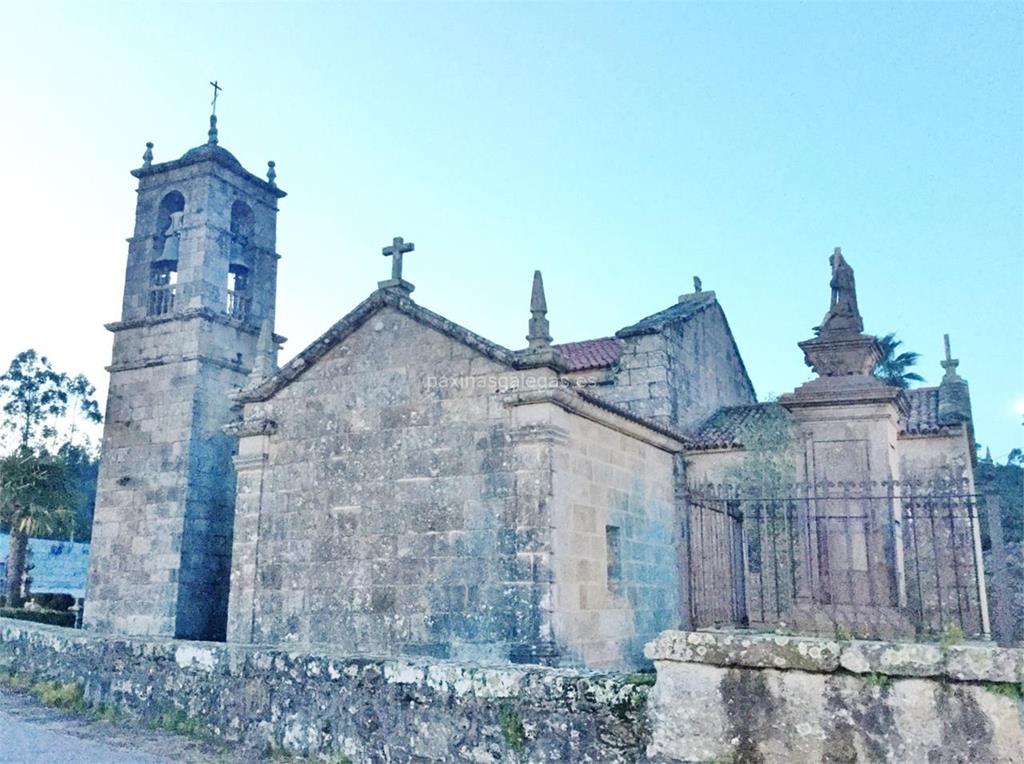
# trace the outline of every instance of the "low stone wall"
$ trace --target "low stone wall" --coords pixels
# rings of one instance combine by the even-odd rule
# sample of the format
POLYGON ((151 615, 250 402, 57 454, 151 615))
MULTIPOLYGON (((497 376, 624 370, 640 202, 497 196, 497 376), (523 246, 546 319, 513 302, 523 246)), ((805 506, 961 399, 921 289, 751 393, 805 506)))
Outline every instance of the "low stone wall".
POLYGON ((354 658, 323 650, 285 651, 267 647, 110 636, 0 618, 0 672, 28 680, 79 684, 89 705, 109 707, 149 723, 173 719, 176 726, 224 741, 236 741, 259 753, 276 750, 338 762, 696 762, 1024 762, 1023 690, 1024 650, 966 644, 950 646, 834 640, 736 632, 665 632, 646 648, 658 671, 656 685, 648 687, 651 675, 618 676, 540 667, 471 665, 441 660, 354 658))
POLYGON ((647 645, 646 655, 655 662, 658 677, 647 707, 653 737, 647 752, 653 761, 788 762, 1024 762, 1024 715, 1022 711, 1024 651, 977 644, 951 645, 845 641, 736 632, 669 632, 647 645))
POLYGON ((83 688, 85 701, 94 706, 104 705, 152 723, 168 717, 191 720, 189 729, 226 741, 239 741, 255 751, 284 750, 294 754, 353 762, 467 761, 478 762, 628 762, 640 759, 647 743, 644 708, 649 688, 643 681, 579 671, 516 666, 482 667, 443 661, 351 658, 318 651, 289 652, 263 647, 144 638, 120 638, 0 618, 0 671, 31 681, 75 682, 83 688))

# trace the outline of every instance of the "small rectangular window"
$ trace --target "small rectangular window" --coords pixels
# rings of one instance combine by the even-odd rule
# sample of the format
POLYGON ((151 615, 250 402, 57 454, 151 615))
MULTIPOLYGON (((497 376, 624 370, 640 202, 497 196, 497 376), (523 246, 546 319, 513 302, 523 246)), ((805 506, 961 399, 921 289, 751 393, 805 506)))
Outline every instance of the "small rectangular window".
POLYGON ((608 525, 605 527, 606 535, 607 577, 609 588, 615 588, 622 580, 621 537, 620 527, 608 525))

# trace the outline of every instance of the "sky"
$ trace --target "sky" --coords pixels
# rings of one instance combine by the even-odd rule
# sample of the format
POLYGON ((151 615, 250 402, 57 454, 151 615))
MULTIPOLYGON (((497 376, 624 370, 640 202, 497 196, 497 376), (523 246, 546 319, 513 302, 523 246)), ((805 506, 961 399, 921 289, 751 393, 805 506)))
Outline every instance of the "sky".
POLYGON ((524 347, 532 272, 541 268, 556 343, 605 336, 675 302, 697 276, 718 295, 760 398, 786 393, 811 377, 796 343, 809 337, 828 307, 829 254, 838 245, 854 269, 866 332, 895 333, 922 357, 917 370, 933 385, 941 379, 942 335, 947 332, 971 390, 977 439, 999 459, 1024 443, 1024 80, 1021 3, 586 3, 161 4, 5 3, 0 51, 0 227, 0 363, 34 346, 61 370, 86 373, 104 400, 112 337, 102 325, 118 319, 137 180, 129 176, 150 140, 158 163, 206 141, 212 79, 224 87, 218 106, 220 142, 259 176, 273 159, 281 186, 277 331, 289 338, 280 360, 291 357, 374 290, 391 269, 379 250, 399 234, 417 245, 404 264, 418 302, 509 348, 524 347))

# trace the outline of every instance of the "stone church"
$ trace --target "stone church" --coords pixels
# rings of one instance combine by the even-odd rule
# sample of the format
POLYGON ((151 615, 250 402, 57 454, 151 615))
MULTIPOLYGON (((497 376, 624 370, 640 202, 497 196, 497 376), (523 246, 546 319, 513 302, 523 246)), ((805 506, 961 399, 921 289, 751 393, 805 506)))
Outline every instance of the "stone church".
MULTIPOLYGON (((272 161, 264 179, 249 172, 219 143, 215 116, 206 142, 175 160, 156 164, 148 143, 143 165, 131 173, 139 180, 135 229, 129 245, 121 318, 108 326, 114 341, 85 616, 86 627, 130 634, 260 643, 328 644, 342 652, 623 668, 640 663, 643 645, 661 630, 691 623, 693 550, 685 512, 687 483, 719 478, 744 449, 737 425, 762 411, 720 303, 698 283, 675 303, 597 339, 553 345, 540 273, 534 276, 526 347, 508 350, 416 303, 401 264, 412 245, 398 238, 387 248, 393 275, 289 362, 277 367, 275 230, 281 191, 272 161)), ((821 478, 833 462, 857 477, 896 479, 901 468, 971 471, 973 448, 966 388, 951 360, 942 386, 905 392, 882 385, 867 373, 878 349, 840 300, 829 323, 804 351, 821 376, 780 402, 802 425, 809 469, 821 478)))

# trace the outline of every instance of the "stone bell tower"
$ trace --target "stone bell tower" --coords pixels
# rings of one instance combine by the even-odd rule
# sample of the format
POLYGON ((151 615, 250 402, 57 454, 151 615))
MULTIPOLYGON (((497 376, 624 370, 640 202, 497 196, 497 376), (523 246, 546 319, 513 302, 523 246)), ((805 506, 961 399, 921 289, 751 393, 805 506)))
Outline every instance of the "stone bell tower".
MULTIPOLYGON (((286 194, 276 187, 273 161, 264 180, 248 172, 232 154, 218 145, 216 116, 211 116, 208 142, 170 162, 153 163, 152 144, 147 144, 143 166, 131 172, 139 181, 134 235, 130 238, 121 319, 106 326, 114 335, 114 341, 84 619, 87 628, 197 639, 225 638, 235 487, 231 461, 236 442, 222 428, 236 418, 231 394, 244 385, 257 359, 259 335, 273 332, 277 259, 275 248, 277 201, 286 194)), ((274 337, 273 349, 284 338, 274 337)))

